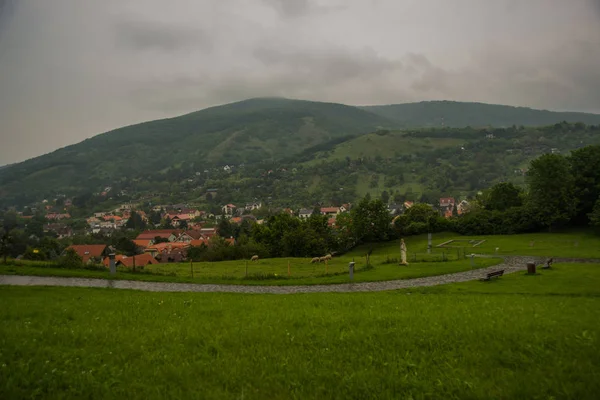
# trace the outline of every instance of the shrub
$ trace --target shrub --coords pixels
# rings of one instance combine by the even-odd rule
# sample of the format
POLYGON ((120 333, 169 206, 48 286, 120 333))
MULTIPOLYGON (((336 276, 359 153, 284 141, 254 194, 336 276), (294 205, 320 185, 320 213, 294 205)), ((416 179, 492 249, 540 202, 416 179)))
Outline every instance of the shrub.
POLYGON ((59 263, 60 265, 66 268, 83 268, 83 261, 81 257, 77 253, 74 249, 67 249, 61 257, 60 256, 59 263))

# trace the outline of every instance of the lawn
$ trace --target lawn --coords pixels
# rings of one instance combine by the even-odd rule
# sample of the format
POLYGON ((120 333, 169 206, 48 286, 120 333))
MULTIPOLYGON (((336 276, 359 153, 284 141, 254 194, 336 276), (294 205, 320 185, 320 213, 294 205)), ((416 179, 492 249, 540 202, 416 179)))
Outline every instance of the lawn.
POLYGON ((472 282, 425 289, 353 294, 244 295, 234 294, 151 293, 106 289, 15 287, 0 287, 0 398, 85 398, 312 399, 333 398, 346 399, 381 398, 444 399, 596 399, 600 386, 600 265, 556 264, 554 269, 532 277, 519 273, 490 282, 472 282))
MULTIPOLYGON (((572 231, 574 232, 551 233, 539 233, 512 235, 462 236, 452 233, 439 233, 433 234, 432 241, 433 246, 432 251, 437 254, 445 252, 449 255, 457 253, 460 249, 461 254, 465 253, 511 255, 524 255, 529 256, 600 259, 600 236, 588 231, 572 231), (457 239, 461 241, 448 244, 447 247, 436 247, 448 241, 457 239), (475 247, 467 240, 486 241, 475 247)), ((409 262, 412 257, 411 253, 424 253, 427 248, 427 235, 406 237, 409 262)), ((393 254, 396 258, 399 251, 399 241, 384 243, 373 244, 374 254, 393 254)), ((369 246, 360 246, 352 252, 358 254, 365 253, 369 246)))
MULTIPOLYGON (((329 264, 310 264, 309 260, 298 258, 278 258, 261 260, 257 263, 248 262, 248 278, 246 278, 246 262, 242 260, 233 261, 193 263, 193 276, 190 263, 166 264, 158 264, 145 267, 143 271, 134 273, 127 269, 119 268, 116 279, 170 282, 183 282, 258 285, 303 285, 349 283, 348 264, 354 257, 356 261, 354 282, 362 282, 407 279, 461 272, 475 268, 482 268, 498 264, 502 260, 483 258, 474 260, 474 266, 466 259, 444 262, 422 262, 412 263, 408 266, 399 266, 397 262, 387 263, 387 256, 378 256, 371 259, 372 268, 366 268, 366 259, 357 255, 356 257, 348 256, 333 259, 329 264), (288 276, 288 261, 290 266, 290 276, 288 276)), ((101 278, 110 279, 110 273, 106 270, 68 269, 49 266, 44 267, 34 264, 25 263, 21 265, 0 265, 0 274, 101 278)))

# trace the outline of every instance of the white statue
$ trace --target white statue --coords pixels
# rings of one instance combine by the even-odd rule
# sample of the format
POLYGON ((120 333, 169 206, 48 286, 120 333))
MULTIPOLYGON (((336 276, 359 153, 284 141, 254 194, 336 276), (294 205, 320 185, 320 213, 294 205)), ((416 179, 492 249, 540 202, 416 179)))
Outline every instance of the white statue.
POLYGON ((401 238, 400 251, 401 249, 401 265, 408 265, 407 260, 407 248, 403 238, 402 240, 401 238))

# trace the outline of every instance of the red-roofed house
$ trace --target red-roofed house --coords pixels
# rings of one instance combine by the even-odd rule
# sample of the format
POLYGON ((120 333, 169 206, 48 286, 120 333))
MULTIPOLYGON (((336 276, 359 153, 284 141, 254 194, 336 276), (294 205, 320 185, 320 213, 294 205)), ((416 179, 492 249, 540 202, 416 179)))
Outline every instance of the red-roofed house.
POLYGON ((136 239, 132 241, 137 245, 135 246, 137 246, 143 249, 144 249, 154 244, 154 240, 152 239, 148 239, 140 240, 136 239))
POLYGON ((183 232, 179 235, 175 241, 175 242, 186 243, 190 243, 194 240, 197 240, 202 238, 203 236, 201 232, 197 230, 189 230, 184 232, 183 232))
POLYGON ((450 207, 454 207, 455 201, 455 199, 451 197, 447 198, 440 198, 439 205, 443 208, 450 207))
POLYGON ((190 244, 186 243, 170 242, 165 243, 158 243, 148 247, 144 251, 151 254, 155 257, 159 254, 164 253, 169 253, 176 249, 186 249, 190 247, 190 244))
POLYGON ((164 230, 153 230, 145 231, 139 234, 136 240, 152 240, 158 237, 171 241, 175 241, 181 232, 181 231, 174 229, 168 229, 164 230))
MULTIPOLYGON (((116 266, 122 266, 132 268, 135 262, 135 267, 142 267, 151 264, 158 264, 158 262, 151 254, 146 253, 138 255, 129 257, 124 255, 115 255, 115 262, 116 266)), ((103 261, 104 266, 108 268, 110 264, 109 257, 106 257, 103 261)))
POLYGON ((414 203, 411 201, 405 201, 404 204, 403 203, 405 209, 408 209, 412 207, 414 203))
POLYGON ((320 210, 322 215, 333 216, 334 216, 338 215, 341 211, 339 207, 322 207, 320 210))
POLYGON ((103 257, 107 255, 107 246, 102 244, 98 245, 72 245, 67 248, 70 249, 74 249, 76 253, 80 256, 85 264, 90 263, 96 262, 100 262, 103 257))
POLYGON ((66 213, 63 214, 59 213, 49 213, 46 215, 46 219, 49 220, 56 220, 67 219, 71 218, 70 214, 66 213))

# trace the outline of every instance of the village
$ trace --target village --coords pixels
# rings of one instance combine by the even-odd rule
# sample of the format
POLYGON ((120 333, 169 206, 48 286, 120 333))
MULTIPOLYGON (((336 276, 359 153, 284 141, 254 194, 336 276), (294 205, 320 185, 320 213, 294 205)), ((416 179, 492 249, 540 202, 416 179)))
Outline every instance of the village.
MULTIPOLYGON (((256 215, 274 215, 284 213, 302 220, 306 220, 316 213, 327 218, 327 226, 336 230, 336 220, 339 215, 350 212, 352 205, 348 203, 337 206, 293 209, 289 208, 276 208, 267 210, 261 201, 254 201, 239 206, 229 203, 222 205, 220 214, 210 213, 186 204, 170 204, 147 206, 131 202, 124 203, 111 211, 95 212, 85 219, 85 228, 79 231, 73 228, 72 218, 69 212, 73 206, 71 200, 65 198, 43 203, 45 214, 44 232, 53 235, 58 239, 67 239, 75 235, 86 235, 90 237, 104 237, 109 238, 117 231, 132 231, 137 229, 140 233, 132 240, 135 245, 135 251, 131 251, 127 254, 116 254, 116 265, 126 267, 142 267, 149 264, 182 262, 187 260, 187 253, 192 247, 211 246, 212 238, 219 237, 232 246, 236 243, 234 237, 223 237, 219 229, 219 222, 225 220, 234 225, 245 223, 262 225, 267 220, 256 215)), ((110 253, 120 253, 116 249, 106 244, 72 244, 66 249, 73 249, 85 264, 102 264, 108 267, 110 253)), ((469 203, 466 199, 458 202, 452 197, 440 198, 437 205, 427 204, 446 218, 462 214, 468 210, 469 203)), ((392 221, 414 205, 410 200, 401 204, 391 203, 386 206, 392 221)), ((21 213, 21 218, 32 218, 21 213)))

